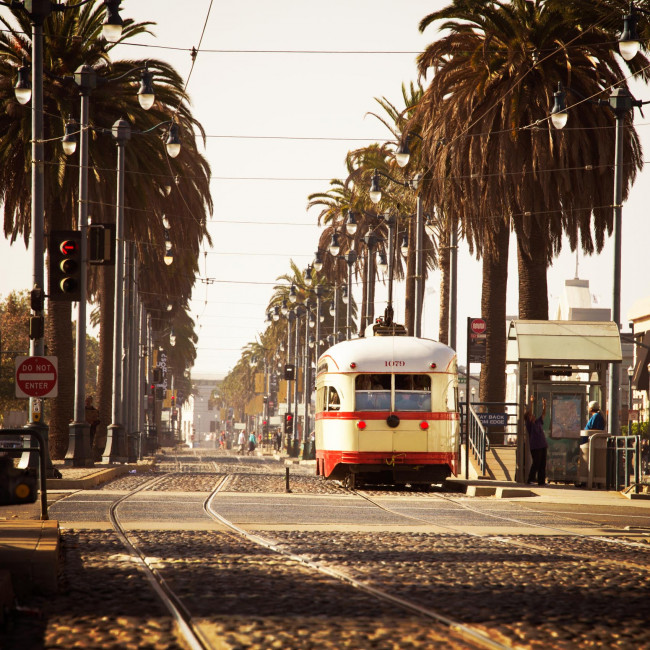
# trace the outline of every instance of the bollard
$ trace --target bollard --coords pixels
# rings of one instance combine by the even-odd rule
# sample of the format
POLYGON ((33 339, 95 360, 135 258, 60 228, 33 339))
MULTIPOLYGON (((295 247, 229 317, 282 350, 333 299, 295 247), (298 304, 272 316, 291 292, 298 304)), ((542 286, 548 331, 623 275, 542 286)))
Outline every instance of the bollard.
POLYGON ((290 484, 290 468, 286 466, 285 473, 285 492, 287 493, 291 493, 290 484))

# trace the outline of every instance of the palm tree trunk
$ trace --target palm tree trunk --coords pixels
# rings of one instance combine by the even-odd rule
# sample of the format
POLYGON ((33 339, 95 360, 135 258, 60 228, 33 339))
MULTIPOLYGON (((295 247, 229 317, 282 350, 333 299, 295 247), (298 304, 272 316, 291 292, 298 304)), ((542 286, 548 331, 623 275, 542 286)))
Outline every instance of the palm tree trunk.
POLYGON ((509 243, 509 227, 506 221, 497 221, 494 225, 494 246, 485 252, 483 258, 483 272, 481 306, 481 314, 487 325, 486 354, 486 362, 482 364, 479 389, 480 401, 487 402, 504 402, 506 391, 505 369, 506 349, 506 303, 509 243))
POLYGON ((438 338, 441 343, 448 344, 449 304, 449 288, 450 244, 450 232, 446 228, 440 233, 439 250, 439 267, 441 271, 440 290, 440 300, 439 331, 438 338))
POLYGON ((519 292, 519 318, 527 320, 548 320, 547 260, 546 241, 541 228, 535 221, 525 242, 520 232, 517 237, 519 292))
POLYGON ((107 426, 111 423, 112 411, 112 377, 113 355, 114 287, 114 271, 112 266, 103 266, 100 275, 100 289, 99 293, 100 313, 100 325, 99 346, 100 350, 98 386, 98 407, 100 423, 97 428, 93 448, 93 452, 96 459, 101 456, 106 444, 107 426))
POLYGON ((49 428, 49 439, 50 455, 52 459, 63 459, 67 451, 69 439, 69 424, 74 418, 75 365, 74 364, 74 351, 71 320, 71 302, 65 301, 50 301, 48 307, 48 333, 48 355, 56 356, 58 361, 58 397, 52 401, 51 406, 49 428))

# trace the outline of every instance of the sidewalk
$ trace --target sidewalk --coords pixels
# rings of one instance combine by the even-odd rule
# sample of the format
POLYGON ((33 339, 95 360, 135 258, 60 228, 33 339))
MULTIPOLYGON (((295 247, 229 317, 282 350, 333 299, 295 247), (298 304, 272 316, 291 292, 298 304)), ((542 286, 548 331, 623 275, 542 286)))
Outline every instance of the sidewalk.
MULTIPOLYGON (((0 624, 3 607, 12 608, 14 596, 23 597, 32 592, 51 594, 56 592, 59 566, 59 525, 57 520, 40 521, 41 507, 40 496, 35 503, 5 506, 0 507, 0 624)), ((48 503, 52 503, 62 491, 88 489, 136 469, 149 468, 150 464, 97 466, 88 468, 77 468, 64 466, 63 461, 54 461, 54 466, 62 473, 62 479, 47 479, 48 503)))

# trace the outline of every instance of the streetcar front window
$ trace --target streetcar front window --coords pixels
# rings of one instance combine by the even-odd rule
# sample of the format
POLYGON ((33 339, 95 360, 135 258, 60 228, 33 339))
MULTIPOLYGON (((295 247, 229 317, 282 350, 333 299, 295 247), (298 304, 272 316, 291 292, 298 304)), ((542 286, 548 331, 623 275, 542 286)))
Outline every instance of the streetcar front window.
POLYGON ((391 410, 391 375, 376 374, 378 375, 363 374, 356 377, 355 384, 355 411, 387 411, 391 410))
POLYGON ((431 410, 431 379, 429 375, 417 374, 418 375, 402 374, 397 374, 395 377, 395 411, 412 411, 427 412, 431 410))

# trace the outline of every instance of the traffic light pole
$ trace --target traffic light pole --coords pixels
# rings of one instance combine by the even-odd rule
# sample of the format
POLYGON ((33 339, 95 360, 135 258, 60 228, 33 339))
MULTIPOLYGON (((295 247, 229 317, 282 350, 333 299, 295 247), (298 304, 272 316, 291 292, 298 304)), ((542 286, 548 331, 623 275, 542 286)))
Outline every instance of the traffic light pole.
POLYGON ((88 148, 89 140, 88 136, 90 89, 81 88, 79 188, 78 228, 81 232, 80 249, 81 266, 79 272, 79 290, 78 313, 76 327, 75 397, 74 402, 74 420, 69 426, 69 444, 65 459, 65 465, 77 467, 94 467, 90 437, 90 425, 86 422, 85 411, 86 347, 86 316, 87 270, 88 259, 87 250, 88 202, 88 148))
POLYGON ((296 307, 294 362, 295 367, 294 376, 295 385, 294 390, 293 428, 291 436, 291 444, 289 448, 289 454, 293 457, 297 457, 299 452, 298 448, 299 442, 297 436, 297 428, 296 424, 298 409, 299 398, 298 383, 300 360, 300 316, 302 309, 301 305, 296 307))
POLYGON ((112 132, 117 144, 117 197, 116 220, 116 236, 115 299, 113 345, 112 423, 108 426, 106 447, 103 453, 102 463, 126 462, 127 458, 125 449, 124 430, 121 423, 122 409, 122 397, 121 393, 122 381, 122 365, 123 343, 122 339, 124 263, 124 190, 125 155, 126 142, 130 139, 131 131, 129 123, 120 118, 113 126, 112 132))

